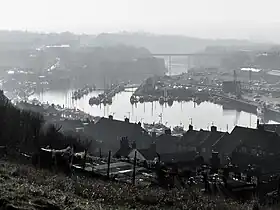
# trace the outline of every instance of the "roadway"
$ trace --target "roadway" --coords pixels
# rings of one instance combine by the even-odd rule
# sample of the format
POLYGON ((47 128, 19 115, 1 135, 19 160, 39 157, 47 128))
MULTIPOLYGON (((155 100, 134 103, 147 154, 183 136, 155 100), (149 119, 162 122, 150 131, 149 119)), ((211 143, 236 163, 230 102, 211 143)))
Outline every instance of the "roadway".
MULTIPOLYGON (((137 88, 141 85, 135 84, 129 84, 124 86, 125 89, 130 89, 137 88)), ((108 90, 104 88, 97 88, 94 90, 103 91, 108 90)), ((128 91, 125 92, 132 92, 128 90, 128 91)))
POLYGON ((155 56, 162 56, 166 57, 170 56, 175 57, 193 56, 193 57, 200 56, 198 57, 203 56, 221 56, 226 54, 212 53, 153 53, 150 55, 155 56))

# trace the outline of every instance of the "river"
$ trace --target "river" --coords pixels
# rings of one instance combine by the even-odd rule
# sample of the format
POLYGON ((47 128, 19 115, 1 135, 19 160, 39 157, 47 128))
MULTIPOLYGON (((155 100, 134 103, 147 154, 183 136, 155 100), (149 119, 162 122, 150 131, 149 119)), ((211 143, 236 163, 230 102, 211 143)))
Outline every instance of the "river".
MULTIPOLYGON (((90 97, 98 95, 102 91, 96 91, 76 101, 71 100, 72 90, 66 91, 49 91, 31 96, 30 99, 37 98, 39 101, 52 104, 52 103, 71 108, 75 107, 94 116, 103 116, 108 117, 108 115, 113 115, 115 119, 124 120, 125 116, 129 118, 131 122, 151 123, 160 121, 168 126, 173 127, 181 124, 187 129, 189 124, 192 123, 195 129, 209 129, 211 125, 217 126, 218 130, 226 131, 230 131, 237 125, 248 127, 256 127, 257 117, 256 115, 244 112, 239 112, 235 110, 223 110, 222 106, 208 102, 204 102, 198 105, 193 102, 174 102, 172 106, 165 105, 161 106, 158 102, 138 104, 131 105, 130 100, 131 92, 121 92, 114 97, 112 105, 103 106, 103 104, 98 106, 91 106, 88 104, 90 97)), ((272 120, 268 123, 274 123, 272 120)))
MULTIPOLYGON (((125 116, 129 118, 131 122, 139 122, 146 123, 161 122, 169 127, 173 127, 179 125, 183 125, 186 130, 191 122, 195 129, 210 129, 211 125, 217 126, 218 130, 227 131, 231 131, 234 127, 236 125, 255 128, 257 121, 257 115, 252 114, 241 111, 241 112, 234 110, 224 110, 222 106, 208 102, 204 102, 198 105, 191 102, 174 102, 170 108, 168 105, 161 106, 158 102, 138 104, 131 105, 130 98, 133 92, 123 92, 116 95, 113 99, 112 105, 103 106, 103 104, 98 106, 89 106, 89 100, 91 97, 96 96, 103 91, 95 91, 77 101, 72 100, 71 98, 73 90, 67 90, 65 91, 49 91, 31 96, 30 99, 35 98, 42 102, 53 104, 51 103, 71 108, 77 108, 93 116, 103 116, 108 117, 108 115, 113 115, 115 119, 124 120, 125 116)), ((172 63, 172 71, 168 73, 172 75, 188 72, 186 64, 178 63, 172 63)), ((277 123, 272 120, 267 123, 277 123)))

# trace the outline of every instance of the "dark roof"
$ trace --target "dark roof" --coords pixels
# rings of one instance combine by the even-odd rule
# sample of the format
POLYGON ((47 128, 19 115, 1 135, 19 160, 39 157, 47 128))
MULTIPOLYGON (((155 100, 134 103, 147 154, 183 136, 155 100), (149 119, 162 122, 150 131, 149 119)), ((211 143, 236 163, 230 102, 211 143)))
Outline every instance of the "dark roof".
POLYGON ((157 141, 168 141, 175 142, 179 140, 180 138, 181 137, 171 135, 169 134, 162 134, 157 137, 157 141))
POLYGON ((156 149, 158 153, 168 153, 168 152, 172 153, 176 151, 177 149, 177 144, 179 143, 180 137, 176 136, 173 136, 169 134, 163 134, 159 136, 158 136, 156 140, 156 149))
POLYGON ((209 132, 206 138, 200 142, 200 147, 208 148, 212 147, 213 143, 214 144, 221 138, 225 135, 229 134, 226 132, 212 131, 214 132, 209 132))
POLYGON ((75 128, 80 127, 84 127, 83 122, 79 120, 70 120, 66 119, 58 122, 61 126, 62 124, 62 130, 75 130, 75 128))
POLYGON ((180 144, 186 145, 189 146, 196 146, 200 145, 202 141, 206 139, 207 136, 209 136, 210 131, 202 130, 202 129, 198 131, 196 130, 190 130, 184 133, 182 137, 181 136, 180 144))
POLYGON ((154 151, 150 148, 146 149, 139 149, 138 151, 144 156, 146 160, 154 160, 157 156, 157 155, 156 151, 154 151))
MULTIPOLYGON (((152 141, 152 137, 139 125, 135 123, 133 123, 117 120, 102 117, 102 118, 95 123, 91 128, 91 129, 88 131, 92 133, 96 140, 101 141, 106 144, 108 145, 108 144, 115 148, 115 149, 119 147, 119 142, 120 138, 124 137, 128 137, 128 139, 130 139, 136 142, 138 148, 146 148, 150 145, 152 141)), ((85 129, 86 133, 87 129, 85 129)))
POLYGON ((196 158, 197 153, 193 151, 193 152, 176 153, 160 154, 160 160, 167 163, 176 162, 174 163, 179 162, 186 162, 194 160, 195 156, 196 158))
POLYGON ((230 134, 223 137, 217 142, 213 145, 214 149, 219 152, 222 152, 228 154, 232 153, 235 149, 235 148, 241 144, 243 144, 247 145, 251 147, 260 147, 264 150, 273 152, 274 151, 276 152, 280 146, 280 139, 277 133, 271 131, 267 131, 262 129, 255 129, 236 126, 230 134))
POLYGON ((190 131, 185 132, 181 138, 181 143, 184 144, 190 144, 196 141, 198 133, 199 133, 199 131, 193 130, 188 130, 190 131))
POLYGON ((113 157, 127 157, 132 150, 132 148, 128 147, 129 148, 121 147, 114 155, 113 157))
MULTIPOLYGON (((138 152, 142 154, 145 158, 147 160, 154 160, 157 156, 157 155, 156 151, 153 151, 153 149, 149 148, 145 149, 137 149, 138 152)), ((126 157, 130 154, 133 149, 129 147, 130 148, 125 148, 123 147, 119 149, 114 155, 114 157, 126 157)))

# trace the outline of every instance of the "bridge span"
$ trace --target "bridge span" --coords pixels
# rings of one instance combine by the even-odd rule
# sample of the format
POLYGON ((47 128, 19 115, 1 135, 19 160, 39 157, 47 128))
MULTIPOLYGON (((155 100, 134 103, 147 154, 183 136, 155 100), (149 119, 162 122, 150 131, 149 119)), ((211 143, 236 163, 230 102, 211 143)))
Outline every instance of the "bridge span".
POLYGON ((208 57, 206 58, 212 57, 210 58, 223 56, 226 54, 218 53, 212 53, 202 52, 200 53, 152 53, 151 55, 154 57, 162 57, 167 58, 166 61, 166 66, 169 74, 170 72, 171 74, 172 66, 172 58, 175 57, 186 57, 187 60, 186 65, 186 69, 189 69, 193 67, 193 63, 192 59, 195 58, 208 57))

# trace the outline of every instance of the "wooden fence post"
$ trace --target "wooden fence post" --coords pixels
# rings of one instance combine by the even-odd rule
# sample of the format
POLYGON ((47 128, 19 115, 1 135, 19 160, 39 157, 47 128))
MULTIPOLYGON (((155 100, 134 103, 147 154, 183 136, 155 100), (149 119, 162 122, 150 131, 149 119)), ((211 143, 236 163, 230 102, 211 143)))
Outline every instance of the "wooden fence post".
POLYGON ((111 154, 111 149, 109 152, 108 160, 107 165, 108 163, 107 172, 107 177, 109 180, 110 176, 110 168, 111 154))
POLYGON ((86 166, 86 162, 87 158, 86 160, 88 149, 85 149, 84 154, 83 167, 84 170, 86 166))
POLYGON ((133 171, 132 182, 134 186, 135 184, 136 170, 137 155, 137 151, 135 151, 134 160, 133 167, 133 171))

